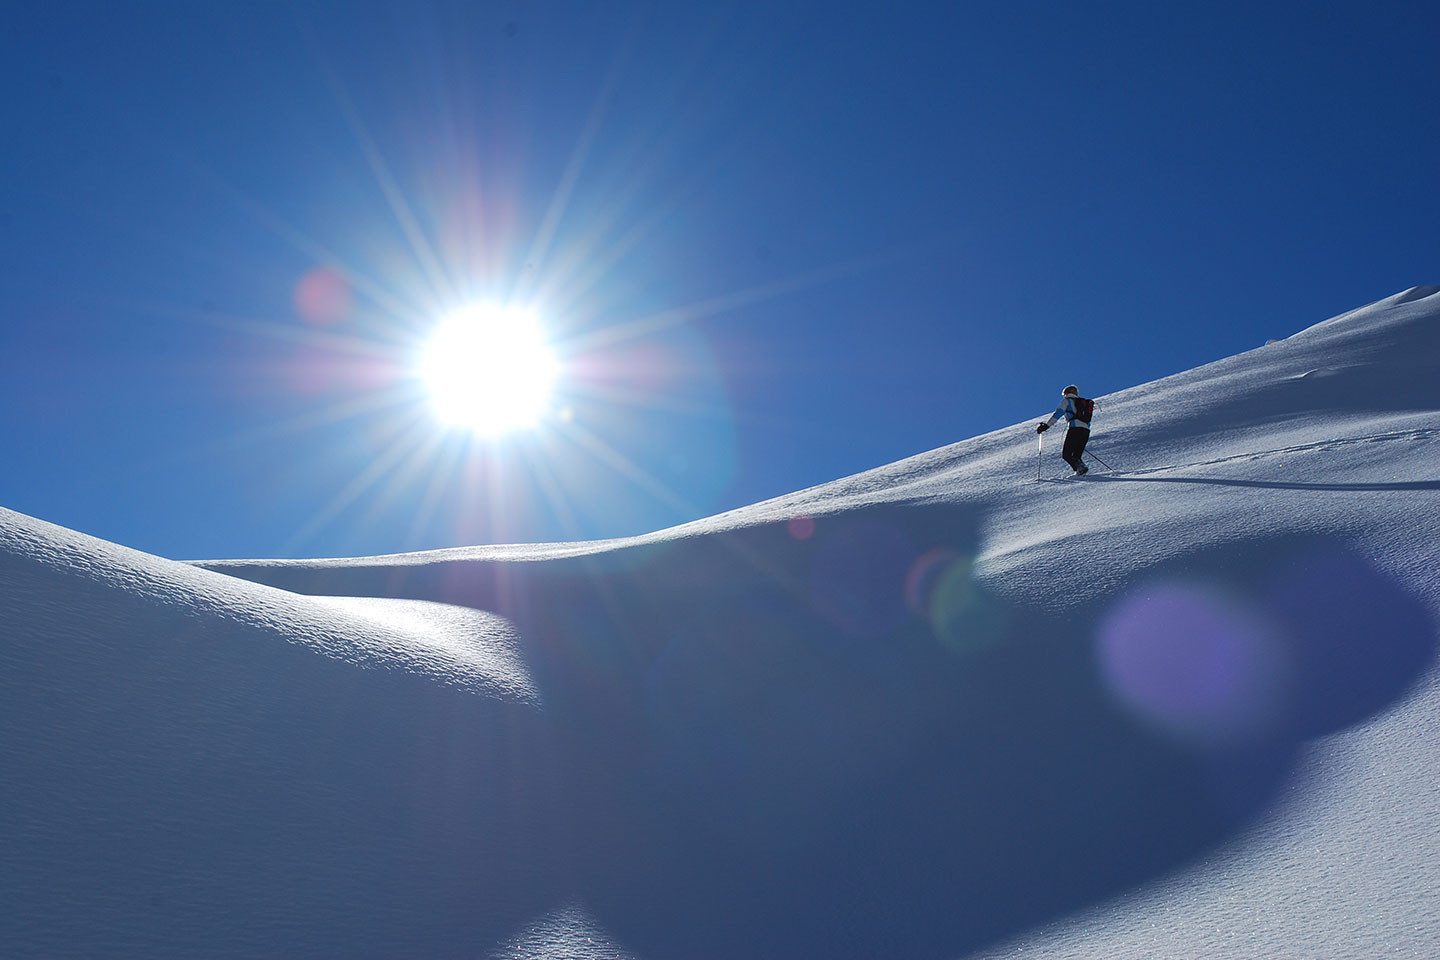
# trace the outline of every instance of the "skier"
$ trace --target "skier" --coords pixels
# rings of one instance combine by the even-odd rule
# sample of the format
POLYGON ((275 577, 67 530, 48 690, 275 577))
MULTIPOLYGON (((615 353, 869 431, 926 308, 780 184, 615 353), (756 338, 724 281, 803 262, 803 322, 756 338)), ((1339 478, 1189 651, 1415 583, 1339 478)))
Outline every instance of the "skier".
POLYGON ((1075 385, 1069 385, 1062 391, 1062 401, 1048 420, 1037 425, 1037 433, 1043 433, 1062 416, 1069 422, 1061 456, 1072 468, 1075 476, 1082 476, 1088 472, 1088 468, 1081 458, 1090 436, 1094 404, 1092 400, 1081 398, 1075 385))

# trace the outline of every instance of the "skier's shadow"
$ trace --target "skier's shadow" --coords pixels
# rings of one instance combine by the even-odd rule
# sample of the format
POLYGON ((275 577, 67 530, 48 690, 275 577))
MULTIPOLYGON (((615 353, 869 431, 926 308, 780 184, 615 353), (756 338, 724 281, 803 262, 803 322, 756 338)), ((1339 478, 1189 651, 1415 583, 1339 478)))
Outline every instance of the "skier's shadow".
POLYGON ((1403 492, 1440 490, 1440 480, 1360 483, 1321 483, 1297 481, 1268 481, 1220 478, 1184 477, 1152 477, 1100 474, 1092 473, 1085 482, 1100 481, 1113 482, 1191 484, 1306 491, 1372 492, 1403 492))

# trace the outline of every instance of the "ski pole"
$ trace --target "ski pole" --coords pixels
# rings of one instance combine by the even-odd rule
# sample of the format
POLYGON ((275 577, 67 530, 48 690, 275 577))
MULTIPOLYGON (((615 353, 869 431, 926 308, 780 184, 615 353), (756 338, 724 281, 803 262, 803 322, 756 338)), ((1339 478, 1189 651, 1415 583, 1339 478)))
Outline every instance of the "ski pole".
POLYGON ((1111 472, 1115 472, 1114 468, 1109 465, 1106 461, 1101 458, 1092 451, 1087 448, 1086 453, 1104 466, 1111 472))

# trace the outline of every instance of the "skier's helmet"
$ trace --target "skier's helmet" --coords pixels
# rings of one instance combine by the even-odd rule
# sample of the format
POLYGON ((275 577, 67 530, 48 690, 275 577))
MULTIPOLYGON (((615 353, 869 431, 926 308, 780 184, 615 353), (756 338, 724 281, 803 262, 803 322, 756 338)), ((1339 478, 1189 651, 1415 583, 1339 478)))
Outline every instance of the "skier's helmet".
POLYGON ((1062 390, 1062 395, 1069 396, 1078 396, 1078 388, 1074 385, 1069 385, 1062 390))

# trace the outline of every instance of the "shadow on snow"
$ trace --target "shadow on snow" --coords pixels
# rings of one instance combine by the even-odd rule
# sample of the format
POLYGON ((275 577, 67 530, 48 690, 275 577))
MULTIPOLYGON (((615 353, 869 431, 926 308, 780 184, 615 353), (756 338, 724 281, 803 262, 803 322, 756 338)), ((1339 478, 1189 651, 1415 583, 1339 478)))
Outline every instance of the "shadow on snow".
MULTIPOLYGON (((531 796, 545 841, 551 877, 533 913, 579 898, 606 929, 642 957, 802 956, 927 958, 957 955, 1176 868, 1233 835, 1273 801, 1305 739, 1352 725, 1400 698, 1433 657, 1434 629, 1423 607, 1389 580, 1331 543, 1294 539, 1255 541, 1185 558, 1147 572, 1119 595, 1073 596, 1063 615, 1001 601, 970 578, 977 517, 953 507, 911 503, 818 518, 802 540, 783 523, 576 558, 529 563, 450 561, 419 567, 321 569, 236 567, 228 571, 301 592, 421 598, 500 611, 518 624, 543 700, 544 747, 494 772, 515 796, 531 796)), ((503 872, 514 865, 498 861, 476 869, 503 872)))
POLYGON ((1440 490, 1440 480, 1360 483, 1339 483, 1288 481, 1267 481, 1221 478, 1179 477, 1149 477, 1102 474, 1092 471, 1092 475, 1085 478, 1086 482, 1097 480, 1112 482, 1198 484, 1239 487, 1309 491, 1368 492, 1404 492, 1440 490))

